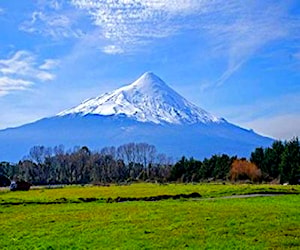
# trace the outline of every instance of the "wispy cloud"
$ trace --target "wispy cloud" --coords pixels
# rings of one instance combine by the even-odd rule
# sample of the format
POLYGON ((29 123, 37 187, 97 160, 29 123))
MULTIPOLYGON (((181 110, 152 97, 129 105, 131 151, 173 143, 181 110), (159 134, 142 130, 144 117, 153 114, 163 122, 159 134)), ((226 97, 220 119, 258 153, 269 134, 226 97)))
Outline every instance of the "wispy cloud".
POLYGON ((104 47, 103 47, 102 51, 107 54, 121 54, 125 51, 122 48, 115 45, 108 45, 104 47))
POLYGON ((300 51, 295 53, 294 52, 293 56, 296 60, 300 61, 300 51))
POLYGON ((270 117, 264 117, 242 124, 243 126, 251 128, 260 133, 267 136, 272 136, 277 139, 288 140, 292 138, 293 137, 300 136, 300 119, 299 114, 287 114, 285 115, 278 115, 270 117))
MULTIPOLYGON (((244 3, 235 10, 234 18, 226 15, 222 16, 231 20, 228 22, 213 22, 212 26, 208 26, 207 30, 214 39, 217 56, 226 56, 228 61, 226 70, 213 85, 220 86, 236 72, 246 62, 254 55, 259 52, 265 46, 276 40, 285 39, 299 39, 298 32, 300 25, 300 20, 288 14, 288 4, 284 5, 280 2, 276 4, 257 3, 248 4, 244 3)), ((226 11, 223 13, 230 13, 230 11, 226 11)), ((221 15, 220 20, 223 20, 221 15)))
POLYGON ((243 127, 254 129, 258 133, 280 139, 289 139, 293 136, 300 136, 300 105, 299 92, 294 92, 296 93, 279 96, 271 98, 265 98, 261 100, 252 101, 250 104, 244 105, 227 106, 223 108, 219 108, 218 111, 223 116, 230 121, 243 127))
POLYGON ((10 92, 20 90, 24 90, 28 88, 29 86, 33 84, 31 81, 27 81, 22 79, 17 79, 11 78, 4 76, 0 76, 0 96, 2 96, 7 94, 10 92))
POLYGON ((202 36, 210 43, 212 56, 224 58, 227 62, 223 71, 217 79, 210 84, 211 87, 220 86, 225 82, 249 60, 265 46, 274 41, 282 39, 299 39, 300 19, 288 13, 290 4, 285 1, 259 1, 255 2, 247 0, 243 1, 229 0, 185 0, 167 0, 163 1, 153 0, 72 0, 74 6, 85 11, 91 18, 94 25, 101 30, 99 40, 106 40, 109 46, 103 45, 102 51, 106 53, 117 52, 117 53, 128 52, 155 40, 175 35, 190 29, 202 36))
POLYGON ((29 19, 20 24, 19 29, 26 32, 35 34, 39 34, 48 37, 50 37, 55 40, 59 40, 63 38, 78 38, 84 35, 78 24, 79 18, 77 15, 78 14, 75 10, 71 11, 68 8, 69 5, 64 3, 63 1, 54 0, 50 1, 39 0, 37 5, 37 9, 31 15, 29 19))
POLYGON ((295 93, 287 94, 270 98, 266 98, 259 100, 254 100, 249 103, 251 104, 242 104, 236 105, 236 104, 232 106, 228 105, 223 108, 218 108, 218 112, 230 120, 239 123, 247 123, 262 117, 271 117, 277 115, 296 114, 300 114, 300 97, 299 99, 300 93, 296 91, 295 93))
POLYGON ((274 2, 270 0, 253 2, 249 0, 242 1, 230 0, 144 0, 72 0, 68 1, 58 0, 39 0, 37 9, 33 12, 29 20, 25 21, 19 28, 25 31, 52 37, 53 39, 80 38, 79 43, 87 46, 94 47, 107 54, 133 53, 155 41, 180 34, 184 34, 185 31, 190 31, 207 41, 211 56, 217 60, 221 57, 226 63, 223 69, 210 84, 206 84, 203 89, 222 85, 250 59, 258 53, 266 46, 272 42, 279 40, 299 40, 300 18, 289 12, 294 0, 288 2, 283 0, 274 2), (86 22, 81 22, 83 17, 86 22))
POLYGON ((44 70, 50 70, 57 67, 58 65, 59 67, 60 61, 58 60, 50 59, 46 59, 43 64, 39 66, 39 69, 44 70))
POLYGON ((36 82, 44 82, 53 80, 56 76, 50 71, 58 65, 58 61, 48 59, 41 63, 38 63, 37 59, 34 54, 27 51, 21 51, 18 51, 9 58, 5 59, 0 59, 0 95, 4 95, 14 91, 27 89, 36 82))
MULTIPOLYGON (((117 50, 120 51, 127 52, 136 46, 146 44, 155 39, 161 39, 175 34, 181 30, 184 25, 187 29, 190 25, 182 20, 187 16, 194 13, 200 13, 203 6, 203 10, 207 1, 190 0, 182 1, 167 0, 163 1, 151 0, 120 0, 106 1, 102 0, 98 1, 80 0, 72 0, 73 5, 78 8, 86 11, 93 21, 94 25, 98 27, 101 31, 101 37, 98 39, 104 39, 111 43, 110 48, 114 46, 121 49, 117 50)), ((109 53, 112 51, 104 49, 103 51, 109 53)))

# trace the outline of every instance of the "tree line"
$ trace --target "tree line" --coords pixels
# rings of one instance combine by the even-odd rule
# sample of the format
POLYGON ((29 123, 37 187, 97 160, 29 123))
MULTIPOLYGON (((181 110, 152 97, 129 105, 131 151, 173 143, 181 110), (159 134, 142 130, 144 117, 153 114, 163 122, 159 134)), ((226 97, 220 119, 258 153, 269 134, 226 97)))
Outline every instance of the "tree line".
POLYGON ((70 150, 65 150, 64 146, 48 147, 40 146, 36 146, 30 149, 29 155, 16 164, 12 164, 5 162, 0 163, 0 184, 6 184, 11 180, 16 180, 21 179, 36 185, 61 184, 83 184, 92 183, 96 184, 109 183, 125 183, 135 181, 145 181, 168 182, 176 181, 183 182, 195 182, 219 180, 230 180, 234 181, 247 180, 258 182, 264 181, 269 182, 275 180, 282 183, 298 184, 300 181, 300 147, 298 137, 286 142, 276 141, 269 148, 257 148, 252 152, 249 160, 245 158, 239 158, 236 156, 229 156, 225 154, 219 155, 214 155, 201 161, 196 159, 183 157, 174 163, 172 159, 164 154, 158 153, 155 146, 145 143, 130 143, 122 145, 118 147, 105 147, 99 151, 93 152, 87 147, 76 147, 70 150))
POLYGON ((279 179, 281 183, 300 184, 300 147, 299 140, 297 137, 285 142, 279 141, 275 141, 272 146, 265 149, 261 147, 255 149, 251 154, 250 161, 254 163, 261 171, 263 176, 261 177, 265 180, 270 180, 279 179))
POLYGON ((29 155, 16 164, 10 164, 4 161, 0 165, 0 175, 13 180, 22 179, 35 185, 58 184, 75 184, 124 182, 135 180, 140 180, 144 181, 149 179, 154 180, 158 179, 166 181, 165 179, 166 173, 172 165, 172 160, 165 155, 157 152, 155 146, 144 143, 129 143, 116 147, 106 147, 97 152, 93 152, 87 147, 76 147, 72 149, 66 150, 63 145, 53 147, 35 146, 30 149, 29 155))

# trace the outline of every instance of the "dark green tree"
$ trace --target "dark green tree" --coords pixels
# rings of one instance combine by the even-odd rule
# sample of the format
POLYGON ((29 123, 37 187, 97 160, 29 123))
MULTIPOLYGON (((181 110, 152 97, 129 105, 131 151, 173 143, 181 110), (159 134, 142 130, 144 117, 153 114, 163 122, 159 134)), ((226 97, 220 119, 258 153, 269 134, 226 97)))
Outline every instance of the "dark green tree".
POLYGON ((285 147, 282 156, 280 165, 280 169, 281 183, 283 183, 287 182, 291 184, 299 184, 300 180, 300 147, 298 138, 297 137, 285 143, 285 147))
POLYGON ((173 167, 171 170, 170 180, 175 181, 176 181, 185 177, 183 176, 185 175, 188 162, 188 160, 183 156, 173 167))
POLYGON ((233 160, 228 155, 224 154, 220 155, 222 156, 214 156, 215 158, 213 169, 212 176, 217 179, 221 179, 224 180, 228 178, 229 173, 231 165, 233 160))
POLYGON ((264 165, 265 161, 265 158, 264 149, 261 147, 257 148, 256 148, 254 152, 251 153, 250 161, 256 165, 257 167, 263 171, 265 171, 265 169, 266 169, 264 165))

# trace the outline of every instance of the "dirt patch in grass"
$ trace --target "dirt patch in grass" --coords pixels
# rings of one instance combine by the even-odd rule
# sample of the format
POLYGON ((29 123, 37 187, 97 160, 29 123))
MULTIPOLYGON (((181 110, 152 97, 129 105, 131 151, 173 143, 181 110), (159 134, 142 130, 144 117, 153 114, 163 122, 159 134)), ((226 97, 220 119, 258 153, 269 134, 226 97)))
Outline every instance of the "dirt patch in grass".
POLYGON ((181 199, 197 198, 201 198, 202 197, 199 193, 195 192, 189 194, 167 195, 162 195, 146 197, 118 197, 114 199, 110 198, 107 199, 107 203, 118 202, 138 201, 156 201, 172 199, 174 200, 181 199))
POLYGON ((81 203, 98 202, 100 201, 108 203, 122 202, 137 201, 156 201, 172 199, 174 200, 181 199, 197 198, 201 198, 200 194, 196 192, 189 194, 166 195, 161 195, 145 197, 122 197, 112 198, 110 197, 106 199, 102 198, 97 198, 93 197, 89 198, 79 198, 76 200, 69 200, 65 198, 62 198, 51 201, 28 201, 6 202, 2 202, 1 205, 7 205, 5 206, 16 205, 29 205, 33 204, 38 205, 56 204, 75 203, 81 203))

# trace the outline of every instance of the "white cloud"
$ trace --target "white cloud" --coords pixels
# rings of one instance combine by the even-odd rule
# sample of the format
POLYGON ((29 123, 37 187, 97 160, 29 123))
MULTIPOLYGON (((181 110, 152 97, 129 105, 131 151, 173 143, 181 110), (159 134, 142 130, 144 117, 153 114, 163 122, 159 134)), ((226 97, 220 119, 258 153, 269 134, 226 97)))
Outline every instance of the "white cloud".
POLYGON ((44 35, 42 36, 50 37, 55 40, 59 40, 65 38, 78 38, 83 36, 83 33, 79 27, 78 23, 79 21, 79 16, 75 9, 71 9, 74 11, 70 11, 67 6, 70 6, 63 1, 53 0, 49 1, 43 0, 39 0, 37 4, 37 9, 31 14, 30 18, 22 23, 19 27, 20 30, 30 33, 44 35))
POLYGON ((241 105, 227 106, 223 108, 219 108, 217 113, 220 114, 233 123, 243 127, 252 129, 261 134, 275 138, 282 139, 289 139, 293 136, 300 136, 300 92, 294 92, 296 93, 286 95, 278 96, 271 98, 265 98, 262 100, 254 101, 250 104, 246 105, 241 105))
POLYGON ((300 60, 300 52, 297 52, 293 54, 293 56, 296 60, 300 60))
MULTIPOLYGON (((212 37, 214 37, 214 42, 216 45, 216 52, 217 56, 224 56, 228 58, 227 68, 225 71, 214 84, 218 86, 223 84, 228 79, 246 62, 255 54, 259 52, 266 45, 274 41, 282 39, 293 39, 297 38, 298 34, 297 30, 300 28, 300 21, 296 22, 293 18, 288 15, 288 10, 282 6, 280 2, 276 4, 269 4, 265 5, 257 2, 249 5, 245 3, 237 8, 236 8, 234 16, 228 23, 220 22, 219 21, 212 24, 212 26, 207 27, 207 30, 212 37)), ((222 19, 222 14, 219 18, 222 19)))
POLYGON ((39 69, 46 70, 50 70, 57 67, 59 64, 60 63, 59 60, 47 59, 46 59, 43 64, 39 66, 39 69))
POLYGON ((72 28, 73 22, 68 16, 60 14, 47 13, 39 11, 32 13, 31 20, 25 22, 20 25, 20 29, 29 33, 35 33, 50 37, 54 39, 68 38, 73 37, 77 37, 75 38, 81 37, 83 33, 80 29, 76 29, 72 28))
POLYGON ((95 26, 99 28, 101 34, 98 39, 103 52, 111 54, 111 45, 120 49, 117 53, 135 51, 138 47, 142 47, 153 41, 178 34, 187 30, 196 32, 210 43, 212 56, 225 59, 227 63, 220 75, 210 86, 213 87, 222 85, 250 59, 269 43, 281 39, 293 39, 298 36, 300 25, 299 19, 289 13, 289 8, 292 4, 285 1, 258 1, 254 2, 249 0, 242 1, 230 0, 136 0, 71 0, 72 4, 78 8, 85 11, 91 18, 95 26), (110 45, 103 48, 103 39, 110 45))
POLYGON ((123 49, 115 45, 107 45, 109 46, 105 46, 102 51, 107 54, 120 54, 124 52, 123 49))
POLYGON ((96 47, 108 54, 117 54, 136 51, 155 40, 162 39, 187 31, 192 31, 201 36, 210 43, 212 56, 225 58, 227 63, 220 75, 210 86, 218 86, 223 84, 236 72, 254 55, 270 42, 280 39, 292 39, 297 36, 300 25, 299 19, 289 13, 290 2, 282 1, 275 2, 270 0, 253 2, 249 0, 242 1, 230 0, 135 0, 72 0, 68 1, 56 0, 39 0, 37 10, 32 14, 31 19, 25 22, 20 26, 22 30, 51 37, 55 39, 70 38, 79 38, 89 43, 84 46, 96 47), (90 26, 87 22, 81 22, 83 17, 89 17, 90 26))
POLYGON ((243 123, 247 123, 262 117, 271 117, 277 115, 285 115, 288 113, 296 113, 300 114, 300 97, 299 99, 300 93, 296 91, 295 93, 278 96, 270 98, 265 98, 251 102, 251 104, 243 105, 239 105, 235 104, 234 106, 226 105, 226 107, 218 109, 218 115, 222 114, 227 118, 239 124, 243 123))
POLYGON ((53 80, 56 76, 48 70, 54 69, 57 65, 59 63, 55 60, 47 59, 41 64, 38 63, 36 57, 31 53, 27 51, 18 51, 7 59, 0 59, 0 95, 4 95, 10 92, 18 90, 24 90, 28 88, 36 82, 39 81, 43 82, 53 80))
POLYGON ((28 81, 21 79, 15 79, 4 76, 0 76, 0 96, 2 96, 7 94, 10 92, 20 90, 24 90, 34 83, 30 82, 32 81, 28 81))
MULTIPOLYGON (((164 38, 176 34, 184 26, 188 27, 189 25, 181 20, 187 15, 201 12, 201 7, 205 6, 207 1, 191 0, 182 1, 174 0, 159 1, 157 0, 147 0, 143 1, 137 0, 116 0, 106 1, 102 0, 98 1, 82 0, 72 0, 73 5, 80 9, 84 10, 89 14, 92 19, 94 24, 100 28, 101 32, 101 37, 98 37, 108 41, 114 46, 120 48, 124 52, 131 50, 134 46, 146 44, 154 39, 164 38)), ((111 50, 103 49, 102 51, 110 53, 111 50)))
POLYGON ((277 139, 288 140, 296 136, 300 137, 300 118, 299 114, 287 114, 285 115, 281 115, 270 117, 261 118, 242 124, 245 126, 253 129, 258 132, 267 136, 272 136, 272 137, 277 139))
POLYGON ((53 9, 58 11, 58 10, 62 9, 63 5, 62 7, 62 2, 57 0, 49 0, 45 1, 40 1, 45 3, 43 4, 48 4, 50 8, 51 7, 53 9))

